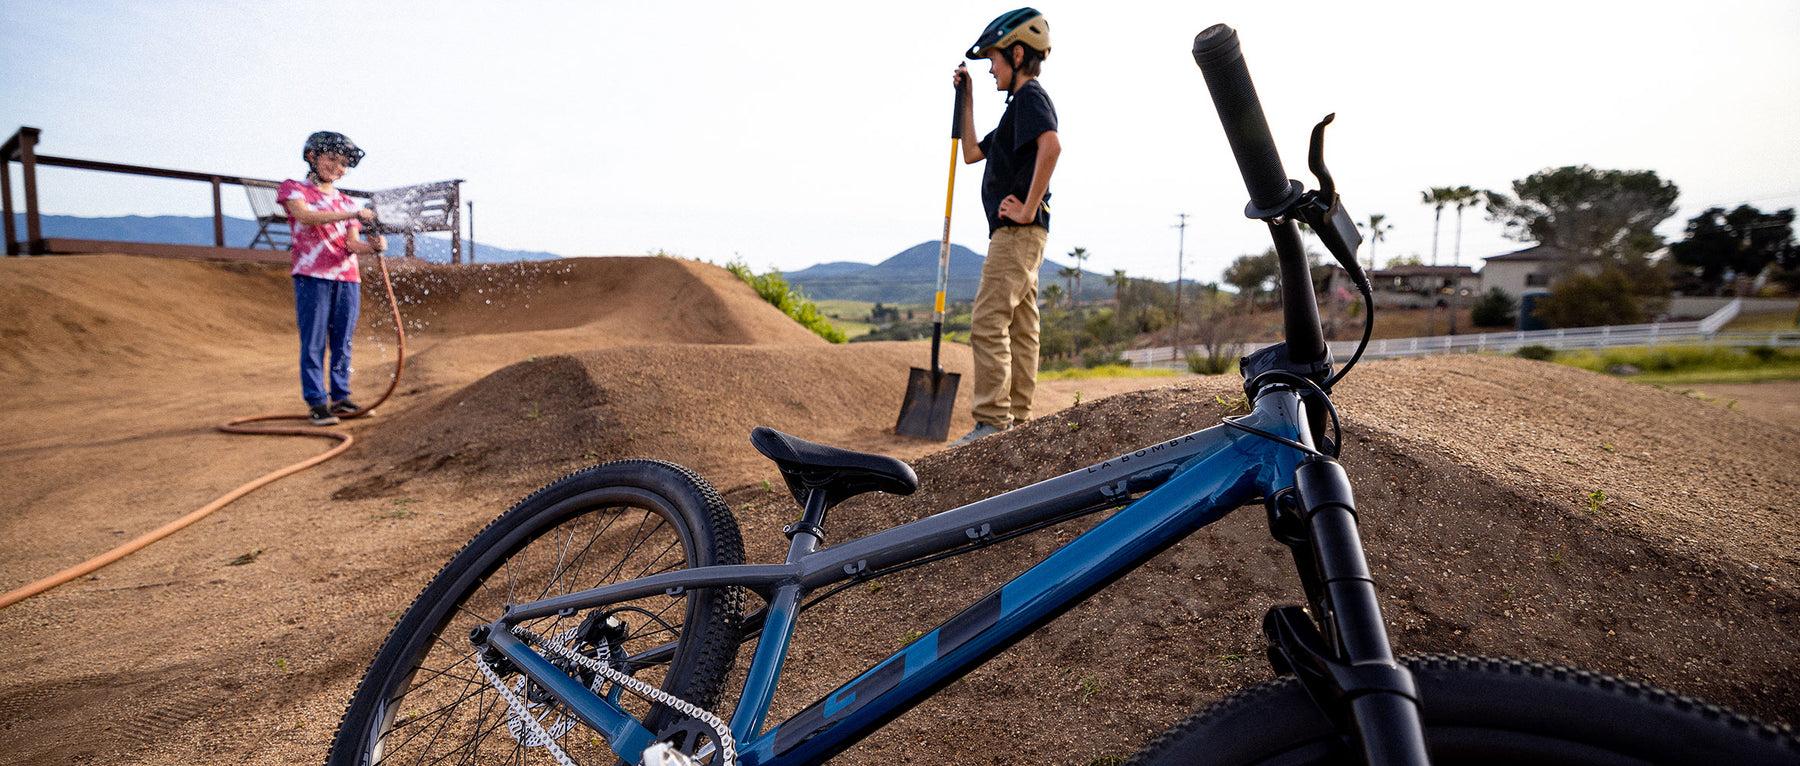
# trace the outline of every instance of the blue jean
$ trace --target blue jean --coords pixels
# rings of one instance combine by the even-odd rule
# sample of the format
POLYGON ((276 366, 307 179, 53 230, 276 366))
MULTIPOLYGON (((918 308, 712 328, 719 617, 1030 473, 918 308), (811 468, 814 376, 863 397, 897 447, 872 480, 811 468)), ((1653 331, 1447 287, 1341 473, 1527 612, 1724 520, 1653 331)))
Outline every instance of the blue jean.
POLYGON ((294 275, 296 315, 300 339, 300 376, 304 399, 309 406, 344 400, 350 397, 351 344, 360 309, 360 283, 294 275), (330 389, 326 388, 324 358, 330 349, 330 389))

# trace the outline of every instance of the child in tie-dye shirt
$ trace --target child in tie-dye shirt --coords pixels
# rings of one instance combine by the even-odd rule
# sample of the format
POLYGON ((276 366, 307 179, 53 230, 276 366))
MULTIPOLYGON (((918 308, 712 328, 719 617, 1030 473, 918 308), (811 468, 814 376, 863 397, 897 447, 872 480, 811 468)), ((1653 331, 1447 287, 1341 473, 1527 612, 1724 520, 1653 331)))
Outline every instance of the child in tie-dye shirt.
POLYGON ((362 224, 375 218, 372 210, 359 208, 353 200, 332 186, 365 155, 344 135, 322 131, 309 136, 302 153, 311 170, 305 179, 283 181, 276 197, 286 209, 290 223, 297 320, 300 337, 300 378, 313 425, 335 425, 340 417, 363 409, 350 401, 351 342, 360 309, 360 281, 357 256, 379 252, 385 244, 379 234, 364 240, 362 224), (325 378, 325 356, 330 350, 329 387, 325 378))

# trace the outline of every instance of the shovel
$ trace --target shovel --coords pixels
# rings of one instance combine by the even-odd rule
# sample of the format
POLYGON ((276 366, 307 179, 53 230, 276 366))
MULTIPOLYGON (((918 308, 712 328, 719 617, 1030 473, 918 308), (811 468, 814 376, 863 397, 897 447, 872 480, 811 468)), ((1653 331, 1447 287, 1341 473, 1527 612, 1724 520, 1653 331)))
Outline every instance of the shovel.
POLYGON ((964 98, 968 87, 965 79, 957 83, 951 135, 952 140, 946 203, 934 308, 933 336, 931 350, 931 369, 911 368, 902 407, 895 429, 896 434, 940 441, 947 440, 961 374, 945 372, 940 363, 940 349, 945 308, 950 250, 950 227, 956 165, 960 153, 961 121, 964 98))

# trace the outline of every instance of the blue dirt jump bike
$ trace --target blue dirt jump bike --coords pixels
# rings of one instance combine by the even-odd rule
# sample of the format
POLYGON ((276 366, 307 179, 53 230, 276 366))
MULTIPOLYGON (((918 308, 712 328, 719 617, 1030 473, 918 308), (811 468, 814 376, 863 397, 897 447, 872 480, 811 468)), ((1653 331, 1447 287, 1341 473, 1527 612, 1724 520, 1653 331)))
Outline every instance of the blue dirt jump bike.
POLYGON ((1133 762, 1161 764, 1248 763, 1798 763, 1800 747, 1789 733, 1673 693, 1586 672, 1528 662, 1459 656, 1393 657, 1364 555, 1350 481, 1334 457, 1341 439, 1329 392, 1357 361, 1335 372, 1321 333, 1298 222, 1306 222, 1369 295, 1354 254, 1361 238, 1339 201, 1322 157, 1324 120, 1313 132, 1309 162, 1322 188, 1306 192, 1281 166, 1233 31, 1221 24, 1199 34, 1193 48, 1250 194, 1249 216, 1266 222, 1280 256, 1287 342, 1243 359, 1252 413, 1019 489, 854 540, 820 548, 828 510, 869 490, 905 495, 918 487, 913 469, 896 459, 818 445, 763 428, 752 433, 753 445, 775 462, 803 509, 782 564, 746 564, 737 522, 715 488, 685 468, 655 460, 607 463, 574 473, 535 492, 479 533, 429 584, 381 647, 339 726, 328 763, 341 765, 471 763, 813 764, 827 760, 1103 587, 1197 530, 1252 502, 1265 505, 1272 535, 1292 550, 1306 605, 1273 608, 1262 623, 1277 679, 1222 699, 1153 740, 1133 762), (783 722, 766 721, 800 612, 837 589, 1100 511, 1114 512, 1012 580, 783 722), (743 643, 755 646, 728 720, 721 707, 743 643))

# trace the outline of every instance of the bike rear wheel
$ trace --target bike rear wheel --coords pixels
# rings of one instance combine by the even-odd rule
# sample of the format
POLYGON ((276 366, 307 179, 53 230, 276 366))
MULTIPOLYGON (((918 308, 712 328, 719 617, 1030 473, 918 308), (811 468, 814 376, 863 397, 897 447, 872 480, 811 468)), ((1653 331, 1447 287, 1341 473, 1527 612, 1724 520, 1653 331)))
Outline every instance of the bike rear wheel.
MULTIPOLYGON (((478 666, 484 660, 470 640, 471 630, 500 618, 507 606, 682 568, 743 563, 742 543, 735 521, 718 493, 700 477, 676 465, 651 461, 623 461, 588 468, 544 487, 495 520, 454 557, 424 590, 387 639, 351 701, 334 740, 327 765, 399 763, 514 763, 543 757, 545 734, 580 764, 615 762, 604 741, 522 676, 500 664, 503 684, 526 702, 536 726, 511 709, 478 666)), ((742 640, 743 591, 726 588, 688 590, 520 623, 534 633, 592 656, 615 658, 609 665, 707 710, 715 707, 742 640)), ((579 677, 600 695, 615 699, 661 738, 674 736, 689 753, 711 741, 707 728, 661 705, 653 706, 587 671, 579 677)))
MULTIPOLYGON (((1689 697, 1600 674, 1551 665, 1480 657, 1430 655, 1403 658, 1419 685, 1427 744, 1434 764, 1728 764, 1735 766, 1800 763, 1800 744, 1787 732, 1689 697)), ((1343 745, 1331 724, 1294 677, 1283 677, 1243 690, 1200 711, 1153 740, 1128 763, 1140 766, 1191 766, 1195 764, 1336 764, 1361 762, 1343 745)))

